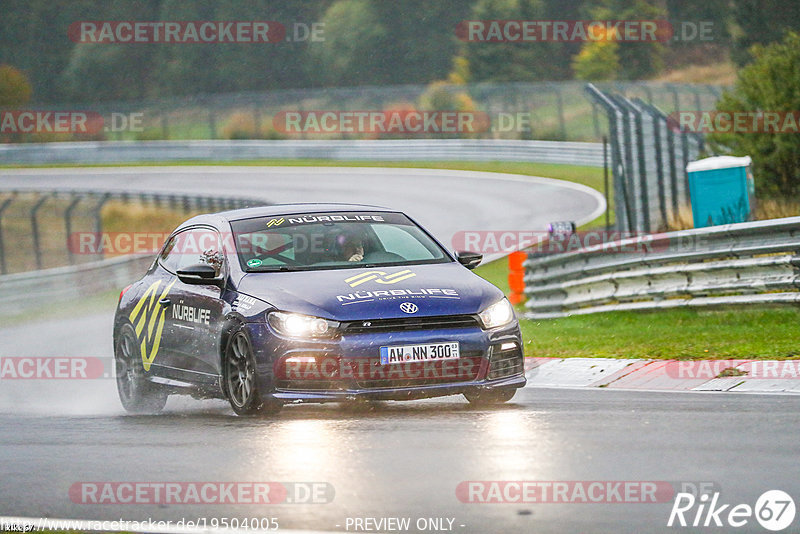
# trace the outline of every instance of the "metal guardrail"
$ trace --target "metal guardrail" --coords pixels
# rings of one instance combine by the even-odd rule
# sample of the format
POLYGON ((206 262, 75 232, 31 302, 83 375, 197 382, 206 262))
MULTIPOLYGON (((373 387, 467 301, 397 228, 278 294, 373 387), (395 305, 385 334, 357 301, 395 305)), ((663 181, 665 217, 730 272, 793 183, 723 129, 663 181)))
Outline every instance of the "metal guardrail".
POLYGON ((599 244, 570 252, 554 254, 531 253, 524 264, 527 317, 533 319, 550 318, 610 311, 768 303, 800 303, 800 216, 766 221, 743 223, 645 236, 599 244))
POLYGON ((53 303, 73 300, 77 301, 82 300, 89 296, 111 291, 118 291, 142 275, 153 260, 153 255, 143 256, 124 256, 73 266, 68 266, 0 276, 0 309, 5 313, 16 313, 23 310, 46 306, 53 303))
POLYGON ((482 139, 420 139, 416 140, 343 140, 321 141, 316 140, 154 141, 122 141, 10 144, 0 145, 0 164, 105 163, 168 161, 226 161, 264 159, 312 159, 397 161, 404 160, 500 161, 514 161, 544 163, 564 163, 597 167, 603 167, 603 149, 600 143, 482 139))

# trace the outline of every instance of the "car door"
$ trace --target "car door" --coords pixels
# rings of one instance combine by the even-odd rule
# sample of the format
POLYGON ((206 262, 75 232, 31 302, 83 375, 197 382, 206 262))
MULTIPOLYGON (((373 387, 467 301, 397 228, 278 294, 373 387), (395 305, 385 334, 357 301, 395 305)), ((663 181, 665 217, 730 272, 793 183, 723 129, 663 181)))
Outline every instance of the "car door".
POLYGON ((150 272, 143 280, 143 290, 140 297, 133 305, 128 317, 135 330, 139 345, 138 348, 145 371, 155 376, 166 377, 169 363, 173 356, 176 344, 174 325, 170 308, 170 296, 177 279, 175 272, 179 258, 175 249, 176 240, 173 236, 167 241, 156 259, 155 265, 150 272))
MULTIPOLYGON (((173 344, 169 362, 169 372, 172 377, 179 380, 187 380, 194 383, 214 383, 219 377, 219 366, 218 343, 224 310, 224 303, 221 298, 222 290, 219 286, 212 284, 186 284, 178 278, 170 293, 170 315, 173 331, 173 344)), ((176 272, 184 268, 197 264, 206 264, 214 266, 218 276, 225 277, 227 268, 222 252, 220 234, 214 229, 206 226, 187 229, 176 236, 176 247, 179 251, 176 272)))

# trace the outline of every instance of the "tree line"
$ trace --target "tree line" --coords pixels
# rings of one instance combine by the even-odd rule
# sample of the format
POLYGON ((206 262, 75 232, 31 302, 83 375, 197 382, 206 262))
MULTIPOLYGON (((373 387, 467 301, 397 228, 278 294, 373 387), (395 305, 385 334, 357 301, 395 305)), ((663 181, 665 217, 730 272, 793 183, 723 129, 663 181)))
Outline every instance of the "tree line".
POLYGON ((198 94, 301 88, 370 85, 425 84, 441 79, 456 83, 591 79, 641 79, 655 76, 664 69, 687 63, 707 63, 732 57, 739 64, 747 63, 749 47, 779 41, 787 29, 800 29, 800 2, 773 0, 423 0, 117 0, 4 0, 0 12, 0 63, 13 67, 30 80, 33 101, 42 103, 129 100, 198 94), (710 23, 711 32, 706 40, 624 43, 610 42, 471 42, 458 39, 455 29, 462 20, 620 20, 663 19, 676 23, 710 23), (320 41, 307 38, 276 43, 108 44, 76 42, 68 36, 68 27, 77 21, 210 21, 265 20, 281 22, 291 33, 317 24, 322 30, 320 41))

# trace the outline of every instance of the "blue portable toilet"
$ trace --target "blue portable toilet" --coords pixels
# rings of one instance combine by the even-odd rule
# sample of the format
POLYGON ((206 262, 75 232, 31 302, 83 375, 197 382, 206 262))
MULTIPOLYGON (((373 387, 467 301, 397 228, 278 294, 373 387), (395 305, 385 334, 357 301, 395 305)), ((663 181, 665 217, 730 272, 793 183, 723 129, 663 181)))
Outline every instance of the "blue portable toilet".
POLYGON ((752 219, 752 214, 755 208, 754 183, 750 166, 752 161, 750 157, 719 156, 707 158, 689 163, 686 168, 688 175, 693 220, 695 228, 748 221, 752 219))

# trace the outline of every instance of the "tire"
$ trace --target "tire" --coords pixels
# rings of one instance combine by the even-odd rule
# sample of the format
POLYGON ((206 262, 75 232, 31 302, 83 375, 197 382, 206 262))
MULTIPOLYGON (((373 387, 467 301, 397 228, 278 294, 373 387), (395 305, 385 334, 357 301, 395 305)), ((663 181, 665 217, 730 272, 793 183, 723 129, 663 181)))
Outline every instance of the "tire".
POLYGON ((282 403, 274 399, 264 399, 264 395, 259 391, 256 376, 256 365, 248 335, 240 328, 231 333, 225 352, 224 363, 225 390, 233 411, 240 416, 267 415, 276 413, 282 408, 282 403))
POLYGON ((469 393, 464 393, 465 398, 470 402, 468 403, 478 406, 486 406, 502 404, 511 400, 517 391, 517 388, 504 388, 502 389, 495 389, 469 393))
POLYGON ((168 394, 157 385, 147 380, 143 364, 139 355, 137 338, 133 327, 129 324, 125 324, 120 328, 115 345, 115 360, 116 380, 119 397, 123 407, 127 412, 137 414, 152 414, 160 412, 167 402, 168 394))

